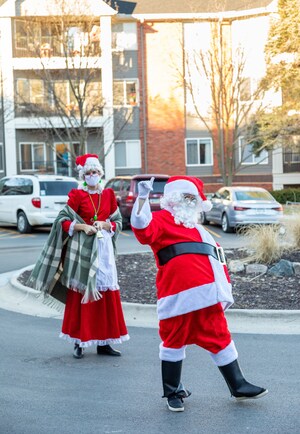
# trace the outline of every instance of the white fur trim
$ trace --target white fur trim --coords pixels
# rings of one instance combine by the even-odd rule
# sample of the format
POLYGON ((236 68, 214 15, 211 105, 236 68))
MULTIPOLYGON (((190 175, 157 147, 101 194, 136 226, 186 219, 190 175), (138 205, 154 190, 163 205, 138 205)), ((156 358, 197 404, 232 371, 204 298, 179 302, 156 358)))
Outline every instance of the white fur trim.
POLYGON ((128 341, 130 338, 128 334, 123 336, 120 336, 120 338, 109 338, 105 340, 91 340, 83 342, 79 339, 77 338, 73 338, 70 336, 61 332, 59 336, 61 338, 69 342, 75 344, 79 344, 80 348, 85 348, 89 347, 93 345, 97 345, 101 346, 113 344, 119 344, 123 342, 128 341))
POLYGON ((147 227, 150 223, 152 219, 152 215, 150 206, 149 201, 149 199, 146 199, 144 204, 143 205, 139 214, 138 215, 139 201, 139 197, 138 197, 135 202, 132 210, 131 217, 131 224, 134 228, 139 229, 143 229, 147 227))
POLYGON ((176 294, 164 297, 158 300, 157 305, 157 312, 159 320, 170 318, 208 307, 216 304, 222 301, 223 308, 225 308, 233 303, 233 299, 231 293, 231 284, 227 283, 229 291, 225 292, 216 281, 211 283, 197 286, 180 292, 176 294))
POLYGON ((192 182, 185 180, 176 180, 165 184, 164 190, 164 195, 167 195, 171 193, 176 192, 195 195, 195 196, 199 196, 199 192, 195 184, 192 182))
POLYGON ((68 234, 71 238, 72 237, 74 233, 74 229, 75 225, 77 222, 75 219, 71 224, 69 228, 68 234))
POLYGON ((204 212, 207 212, 211 210, 212 208, 212 203, 208 200, 203 201, 201 203, 201 207, 204 212))
POLYGON ((98 159, 99 158, 93 157, 88 157, 86 160, 84 167, 85 170, 88 170, 85 168, 90 167, 96 167, 100 169, 102 169, 102 167, 98 159))
POLYGON ((220 351, 216 354, 209 352, 210 355, 214 363, 218 366, 224 366, 231 363, 237 359, 238 357, 238 353, 235 346, 234 341, 231 341, 229 345, 227 347, 220 351))
POLYGON ((178 349, 164 347, 162 342, 159 346, 159 356, 160 360, 174 362, 180 361, 186 358, 186 352, 185 354, 186 345, 178 349))

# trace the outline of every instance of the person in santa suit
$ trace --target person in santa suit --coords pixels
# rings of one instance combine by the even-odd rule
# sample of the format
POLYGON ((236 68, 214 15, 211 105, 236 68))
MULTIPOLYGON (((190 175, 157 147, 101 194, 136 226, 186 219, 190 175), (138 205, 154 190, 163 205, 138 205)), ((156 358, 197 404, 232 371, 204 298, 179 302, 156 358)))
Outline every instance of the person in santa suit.
POLYGON ((120 352, 110 345, 121 343, 129 339, 121 304, 117 273, 114 254, 116 238, 122 227, 122 218, 112 189, 103 189, 101 185, 103 170, 97 155, 93 154, 86 154, 76 158, 77 169, 82 182, 77 189, 73 189, 69 192, 67 205, 58 215, 53 225, 46 243, 29 279, 28 284, 38 290, 44 292, 46 303, 50 298, 50 304, 54 299, 48 296, 54 294, 56 285, 67 290, 66 303, 60 337, 74 344, 73 356, 77 359, 81 359, 84 355, 84 349, 93 345, 97 345, 97 355, 121 356, 120 352))
POLYGON ((120 213, 117 221, 110 221, 110 216, 117 211, 117 203, 112 189, 103 189, 100 182, 104 172, 96 154, 86 154, 77 158, 76 163, 80 178, 84 181, 80 187, 70 191, 67 204, 83 219, 85 223, 80 223, 75 220, 66 220, 62 222, 63 229, 71 238, 75 232, 83 231, 87 236, 97 237, 99 265, 96 278, 98 291, 101 298, 91 303, 82 303, 83 295, 72 288, 68 290, 66 305, 60 337, 75 343, 73 354, 75 358, 83 358, 83 349, 93 344, 97 344, 97 353, 120 357, 121 352, 110 347, 110 343, 120 343, 129 339, 122 311, 115 261, 112 252, 113 245, 111 239, 121 227, 122 223, 120 213))
POLYGON ((132 230, 141 244, 148 244, 153 251, 158 270, 156 279, 157 295, 157 308, 159 323, 159 332, 161 339, 159 355, 161 362, 163 391, 169 410, 177 412, 185 410, 183 399, 188 397, 190 393, 181 382, 182 361, 186 356, 185 352, 187 345, 196 344, 206 350, 223 375, 232 395, 238 400, 259 398, 267 394, 267 389, 253 385, 245 380, 238 363, 238 354, 227 325, 224 312, 233 302, 229 277, 222 248, 216 243, 212 237, 198 222, 199 212, 211 210, 211 204, 204 195, 202 182, 199 178, 184 176, 173 176, 167 181, 161 201, 162 210, 151 213, 148 196, 153 187, 154 178, 148 181, 141 181, 138 185, 138 197, 134 205, 131 218, 132 230))

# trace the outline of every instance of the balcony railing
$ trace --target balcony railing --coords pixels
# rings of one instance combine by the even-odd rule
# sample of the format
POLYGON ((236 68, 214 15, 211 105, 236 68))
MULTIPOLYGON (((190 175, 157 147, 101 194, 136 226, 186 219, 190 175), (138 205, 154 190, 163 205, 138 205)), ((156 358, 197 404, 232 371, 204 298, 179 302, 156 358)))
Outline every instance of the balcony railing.
POLYGON ((286 153, 288 152, 284 153, 283 173, 289 173, 300 172, 300 153, 294 153, 296 152, 286 153))
POLYGON ((70 161, 66 164, 60 157, 55 160, 50 160, 52 159, 35 161, 30 160, 26 160, 18 161, 17 166, 18 164, 18 174, 27 174, 25 173, 31 174, 35 173, 36 174, 52 174, 66 176, 79 176, 75 168, 75 162, 70 161))
POLYGON ((75 42, 72 40, 65 44, 60 42, 59 38, 49 36, 45 37, 35 38, 24 36, 17 36, 14 41, 14 49, 13 51, 14 57, 38 57, 42 58, 59 57, 74 57, 78 56, 83 57, 99 57, 101 54, 100 45, 100 41, 93 41, 88 38, 83 37, 81 42, 75 42))

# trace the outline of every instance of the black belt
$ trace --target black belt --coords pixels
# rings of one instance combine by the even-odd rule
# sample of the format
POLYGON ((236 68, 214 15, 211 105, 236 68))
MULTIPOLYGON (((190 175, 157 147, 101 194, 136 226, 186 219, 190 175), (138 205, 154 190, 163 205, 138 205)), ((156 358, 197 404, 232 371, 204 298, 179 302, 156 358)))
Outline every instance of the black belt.
POLYGON ((180 242, 163 248, 157 252, 158 260, 159 258, 159 265, 164 265, 170 260, 176 256, 187 254, 195 254, 210 255, 217 259, 222 264, 226 264, 224 252, 222 247, 216 247, 208 243, 202 242, 180 242))

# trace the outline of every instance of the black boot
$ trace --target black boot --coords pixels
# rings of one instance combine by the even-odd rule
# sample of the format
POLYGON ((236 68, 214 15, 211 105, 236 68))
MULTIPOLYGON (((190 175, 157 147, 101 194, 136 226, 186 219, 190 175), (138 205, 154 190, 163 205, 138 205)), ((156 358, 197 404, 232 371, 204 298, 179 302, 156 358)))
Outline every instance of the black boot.
POLYGON ((99 346, 98 344, 97 349, 97 354, 100 355, 120 356, 121 356, 121 352, 117 350, 113 349, 110 345, 99 346))
POLYGON ((83 357, 84 356, 83 349, 83 348, 78 345, 80 344, 75 344, 73 353, 73 357, 77 359, 79 359, 83 357))
POLYGON ((234 396, 237 400, 256 399, 261 397, 267 394, 269 390, 253 385, 246 381, 242 373, 237 360, 236 360, 225 366, 220 366, 219 368, 228 386, 232 396, 234 396))
POLYGON ((167 397, 167 403, 169 410, 176 412, 184 411, 183 398, 187 398, 191 393, 187 390, 184 387, 180 381, 181 379, 182 361, 174 362, 162 361, 162 375, 163 389, 164 393, 163 397, 167 397))

